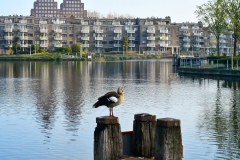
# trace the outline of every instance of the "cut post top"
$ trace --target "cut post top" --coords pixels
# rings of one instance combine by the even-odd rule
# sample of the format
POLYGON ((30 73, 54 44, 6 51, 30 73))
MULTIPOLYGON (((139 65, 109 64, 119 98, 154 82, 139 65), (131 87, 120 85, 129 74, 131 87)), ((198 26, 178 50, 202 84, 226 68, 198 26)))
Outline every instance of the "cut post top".
POLYGON ((118 117, 107 116, 103 116, 101 117, 97 117, 96 119, 96 123, 101 124, 115 124, 119 123, 119 121, 118 117))
POLYGON ((158 126, 169 127, 176 127, 181 126, 181 122, 180 124, 181 121, 179 119, 169 118, 161 118, 157 119, 157 124, 158 126))
POLYGON ((156 115, 152 115, 147 113, 142 113, 140 114, 136 114, 134 115, 134 119, 137 121, 147 122, 148 121, 153 122, 151 121, 156 121, 156 115))

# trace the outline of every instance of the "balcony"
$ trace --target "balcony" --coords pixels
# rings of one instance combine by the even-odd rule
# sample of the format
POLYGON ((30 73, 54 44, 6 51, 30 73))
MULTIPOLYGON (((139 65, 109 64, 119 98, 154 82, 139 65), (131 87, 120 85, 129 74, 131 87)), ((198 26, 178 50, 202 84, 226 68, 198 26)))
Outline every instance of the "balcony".
POLYGON ((122 30, 114 30, 114 33, 122 33, 122 30))
POLYGON ((153 22, 145 22, 145 25, 153 25, 153 22))
MULTIPOLYGON (((54 36, 54 40, 56 40, 56 41, 61 41, 62 40, 62 36, 54 36)), ((46 37, 47 38, 47 37, 46 37)), ((47 39, 46 39, 47 40, 47 39)))
POLYGON ((190 48, 190 44, 184 44, 183 47, 186 48, 190 48))
POLYGON ((147 47, 155 47, 155 44, 147 44, 147 47))
POLYGON ((88 25, 88 22, 81 22, 81 25, 88 25))
POLYGON ((198 48, 202 47, 202 45, 196 44, 195 43, 194 47, 198 48))
POLYGON ((40 33, 48 33, 48 29, 40 29, 40 33))
POLYGON ((95 47, 103 47, 103 44, 95 44, 95 47))
POLYGON ((227 43, 227 41, 222 39, 221 38, 219 42, 222 43, 227 43))
POLYGON ((168 33, 168 30, 159 30, 160 33, 168 33))
POLYGON ((155 37, 147 37, 147 40, 155 40, 155 37))
POLYGON ((94 25, 102 25, 102 23, 100 22, 94 22, 94 25))
POLYGON ((135 48, 135 44, 129 44, 129 47, 133 48, 134 46, 135 48))
POLYGON ((12 48, 12 44, 5 44, 5 47, 7 48, 9 48, 7 47, 12 48))
POLYGON ((147 30, 147 33, 155 33, 155 30, 147 30))
POLYGON ((112 25, 120 25, 120 22, 112 22, 112 25))
POLYGON ((81 37, 81 40, 88 41, 89 41, 89 37, 81 37))
POLYGON ((188 38, 183 38, 183 41, 186 42, 190 42, 190 39, 188 38))
POLYGON ((5 40, 12 40, 13 38, 13 36, 4 36, 5 40))
POLYGON ((185 36, 190 36, 190 33, 182 33, 184 37, 185 36))
POLYGON ((195 42, 203 42, 203 39, 194 39, 195 42))
POLYGON ((84 48, 88 48, 89 46, 89 44, 82 44, 84 48))
POLYGON ((164 36, 160 37, 160 40, 168 40, 168 37, 162 37, 164 36))
POLYGON ((61 24, 61 22, 59 21, 54 21, 53 24, 61 24))
POLYGON ((81 30, 81 33, 89 33, 89 30, 81 30))
POLYGON ((122 40, 122 37, 114 37, 114 40, 122 40))
POLYGON ((193 26, 192 29, 199 29, 199 26, 193 26))
POLYGON ((159 43, 160 47, 168 47, 168 44, 164 43, 159 43))
POLYGON ((181 26, 181 29, 186 30, 188 29, 188 26, 181 26))
POLYGON ((27 20, 20 20, 19 23, 23 24, 27 24, 27 20))
POLYGON ((27 44, 20 44, 21 49, 22 48, 26 48, 30 46, 27 44))
POLYGON ((12 32, 12 28, 5 28, 4 31, 7 32, 12 32))
POLYGON ((47 24, 47 21, 43 21, 41 20, 40 19, 39 24, 47 24))
POLYGON ((128 37, 128 40, 135 40, 135 37, 128 37))
POLYGON ((22 40, 28 40, 28 37, 26 36, 19 36, 19 39, 22 40))
POLYGON ((95 40, 99 41, 103 40, 103 37, 95 37, 95 40))
POLYGON ((122 47, 122 45, 120 44, 114 44, 114 47, 122 47))
POLYGON ((40 47, 43 48, 47 48, 48 46, 48 44, 40 44, 40 47))
POLYGON ((125 25, 133 25, 133 22, 126 22, 125 25))
POLYGON ((103 33, 103 30, 95 30, 95 33, 103 33))
POLYGON ((212 45, 212 46, 209 47, 211 48, 216 48, 216 45, 212 45))
POLYGON ((12 20, 4 20, 4 23, 12 23, 12 20))
POLYGON ((54 47, 59 48, 57 47, 62 47, 62 44, 54 44, 54 47))
POLYGON ((28 32, 28 29, 26 28, 19 28, 19 31, 22 32, 28 32))
POLYGON ((62 29, 54 29, 54 33, 62 33, 62 29))
POLYGON ((127 30, 127 33, 135 33, 135 30, 134 30, 130 29, 132 30, 127 30))
POLYGON ((40 36, 40 40, 48 40, 48 37, 46 36, 40 36))
POLYGON ((201 36, 203 34, 201 33, 194 33, 194 36, 201 36))

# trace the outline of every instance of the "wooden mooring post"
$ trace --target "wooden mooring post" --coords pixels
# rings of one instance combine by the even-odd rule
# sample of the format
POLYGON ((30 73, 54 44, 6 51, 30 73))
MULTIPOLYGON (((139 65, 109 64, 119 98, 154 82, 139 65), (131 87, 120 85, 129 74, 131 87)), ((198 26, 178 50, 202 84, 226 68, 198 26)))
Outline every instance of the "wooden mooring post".
POLYGON ((183 149, 181 131, 180 119, 166 118, 160 118, 162 119, 157 119, 156 133, 155 136, 155 160, 182 160, 183 156, 183 149))
POLYGON ((133 147, 132 145, 134 155, 140 157, 144 157, 149 158, 154 157, 154 151, 155 137, 156 121, 156 117, 155 115, 151 115, 146 113, 141 113, 143 114, 136 114, 134 115, 133 130, 133 147))
POLYGON ((121 129, 120 125, 118 121, 118 117, 115 117, 106 116, 102 117, 97 117, 96 120, 97 125, 94 132, 94 160, 118 160, 122 158, 123 151, 122 146, 122 136, 121 129))

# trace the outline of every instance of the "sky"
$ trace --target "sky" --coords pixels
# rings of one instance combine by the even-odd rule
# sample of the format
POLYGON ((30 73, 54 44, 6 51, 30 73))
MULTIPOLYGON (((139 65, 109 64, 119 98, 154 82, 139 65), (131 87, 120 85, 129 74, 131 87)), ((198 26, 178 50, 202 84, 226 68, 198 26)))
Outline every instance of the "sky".
MULTIPOLYGON (((96 11, 100 12, 101 14, 106 15, 109 13, 115 13, 121 15, 121 14, 125 15, 128 14, 132 15, 136 17, 145 18, 155 16, 153 17, 164 18, 167 16, 171 16, 172 22, 199 22, 194 12, 196 10, 196 6, 207 2, 209 0, 82 0, 85 6, 84 7, 85 10, 96 11)), ((0 8, 0 15, 6 16, 16 14, 25 16, 30 15, 30 11, 33 7, 34 0, 0 0, 1 3, 0 8)), ((55 2, 58 2, 58 8, 60 8, 60 4, 64 0, 55 0, 55 2)))

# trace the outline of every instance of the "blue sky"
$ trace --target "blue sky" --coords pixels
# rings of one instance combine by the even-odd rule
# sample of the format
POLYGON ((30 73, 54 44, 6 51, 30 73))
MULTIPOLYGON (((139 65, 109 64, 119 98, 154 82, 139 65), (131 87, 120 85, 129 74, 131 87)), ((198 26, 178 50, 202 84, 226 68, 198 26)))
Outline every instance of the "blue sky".
MULTIPOLYGON (((207 2, 209 0, 81 0, 85 5, 85 9, 91 11, 95 10, 105 15, 108 13, 126 14, 135 15, 133 16, 144 18, 153 16, 155 17, 164 18, 165 16, 169 16, 172 18, 172 22, 185 22, 187 21, 192 22, 196 22, 198 21, 194 13, 196 9, 196 5, 200 5, 207 2)), ((36 0, 0 0, 1 3, 0 8, 0 15, 11 15, 16 14, 25 16, 30 14, 30 11, 33 7, 33 2, 36 0)), ((54 0, 57 2, 59 7, 63 0, 54 0)))

